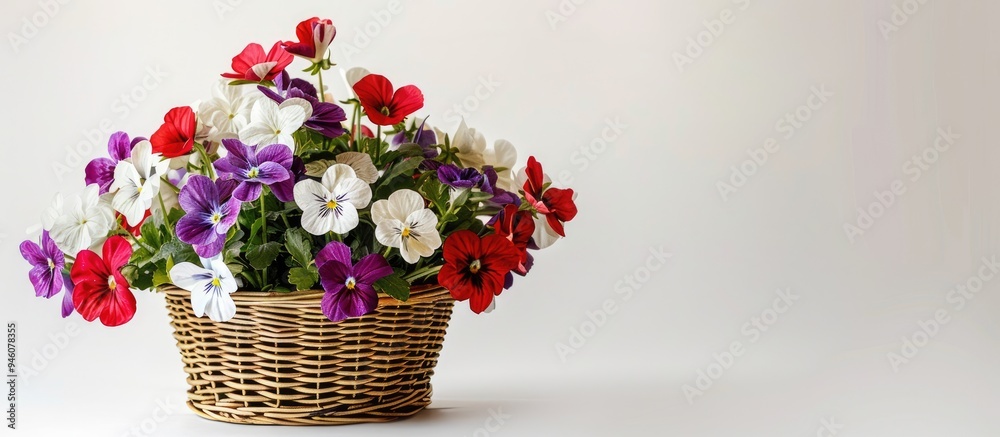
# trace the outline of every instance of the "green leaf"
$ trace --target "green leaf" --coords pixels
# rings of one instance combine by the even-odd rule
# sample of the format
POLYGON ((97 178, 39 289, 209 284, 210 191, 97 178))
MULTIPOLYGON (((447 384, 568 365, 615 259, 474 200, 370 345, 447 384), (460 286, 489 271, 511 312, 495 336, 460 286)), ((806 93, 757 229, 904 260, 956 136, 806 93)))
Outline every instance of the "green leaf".
POLYGON ((410 175, 413 171, 417 169, 424 159, 423 157, 411 157, 394 165, 388 175, 383 178, 383 183, 390 181, 402 175, 410 175))
POLYGON ((408 282, 402 279, 398 273, 394 273, 379 280, 374 283, 373 286, 376 290, 380 291, 396 299, 404 302, 409 299, 410 291, 410 286, 408 282))
POLYGON ((312 288, 319 279, 318 271, 316 269, 314 265, 307 268, 299 267, 292 268, 289 272, 288 277, 288 282, 296 287, 297 290, 308 290, 312 288))
POLYGON ((261 270, 271 265, 277 257, 280 251, 281 245, 276 242, 271 242, 261 245, 252 247, 247 251, 246 256, 252 267, 256 269, 261 270))
POLYGON ((310 237, 306 234, 304 230, 300 228, 292 228, 287 230, 285 234, 286 248, 294 260, 302 267, 308 267, 313 260, 310 237))
POLYGON ((178 262, 184 262, 182 260, 186 260, 192 257, 188 255, 194 254, 192 247, 178 240, 171 240, 161 246, 160 249, 148 262, 155 263, 168 258, 169 257, 178 262), (184 252, 191 252, 187 254, 184 252))

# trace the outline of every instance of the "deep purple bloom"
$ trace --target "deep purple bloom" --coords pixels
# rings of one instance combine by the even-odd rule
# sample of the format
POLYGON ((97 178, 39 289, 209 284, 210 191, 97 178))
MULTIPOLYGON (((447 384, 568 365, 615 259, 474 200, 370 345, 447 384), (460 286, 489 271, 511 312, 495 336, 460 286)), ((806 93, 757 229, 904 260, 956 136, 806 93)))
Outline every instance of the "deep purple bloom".
POLYGON ((241 202, 232 195, 238 184, 235 180, 219 180, 215 182, 203 175, 192 175, 178 196, 179 204, 187 214, 177 222, 176 233, 182 242, 193 245, 196 253, 203 258, 210 258, 220 254, 225 245, 226 234, 236 222, 241 208, 241 202))
POLYGON ((488 165, 483 167, 483 180, 480 188, 483 192, 494 195, 488 202, 501 206, 509 204, 513 204, 520 206, 521 201, 519 196, 515 193, 509 192, 500 188, 496 185, 498 180, 498 175, 494 167, 488 165))
POLYGON ((391 138, 391 148, 396 149, 401 145, 407 143, 411 143, 419 145, 423 150, 423 156, 427 159, 431 159, 435 158, 439 155, 439 151, 435 146, 437 142, 436 135, 433 130, 425 128, 426 119, 415 132, 412 141, 408 141, 407 131, 402 131, 398 133, 391 138))
POLYGON ((327 138, 335 138, 345 134, 346 130, 341 123, 347 119, 345 111, 333 103, 320 101, 315 87, 307 81, 300 79, 291 79, 287 72, 283 71, 280 75, 275 78, 275 85, 276 91, 264 86, 258 86, 259 90, 272 100, 280 104, 290 98, 301 98, 310 102, 313 112, 311 117, 302 125, 316 131, 327 138))
POLYGON ((63 318, 69 317, 74 311, 73 294, 75 286, 72 281, 69 273, 62 273, 65 290, 62 303, 62 308, 61 313, 63 318))
POLYGON ((287 180, 271 185, 272 191, 279 200, 283 202, 290 202, 294 201, 294 187, 296 183, 308 178, 304 162, 300 157, 294 155, 290 169, 290 173, 291 177, 287 180))
POLYGON ((324 314, 331 320, 336 322, 349 318, 362 316, 375 310, 378 304, 378 296, 373 284, 380 279, 393 273, 393 270, 381 254, 371 254, 364 257, 356 264, 352 263, 351 249, 343 243, 334 241, 330 243, 317 255, 316 260, 322 285, 325 291, 321 304, 324 314))
POLYGON ((104 194, 108 192, 114 180, 114 174, 115 168, 120 161, 130 158, 132 148, 136 143, 146 139, 140 137, 130 140, 128 136, 125 132, 115 132, 110 136, 108 144, 108 151, 110 158, 97 158, 93 160, 87 165, 85 170, 86 174, 85 179, 87 185, 94 184, 98 184, 100 189, 100 194, 104 194))
POLYGON ((469 189, 480 186, 483 181, 483 176, 475 168, 460 168, 453 164, 441 165, 437 170, 438 178, 444 184, 454 188, 464 188, 469 189))
MULTIPOLYGON (((287 146, 280 144, 274 144, 258 149, 258 146, 248 146, 236 139, 223 139, 222 144, 229 153, 226 157, 215 162, 215 167, 224 178, 236 180, 239 184, 234 191, 233 196, 243 202, 253 202, 260 198, 264 185, 272 186, 292 179, 291 167, 293 162, 293 154, 287 146)), ((280 199, 284 202, 290 200, 280 199)))
POLYGON ((29 240, 20 244, 20 251, 23 258, 31 264, 32 268, 29 273, 29 278, 35 289, 36 296, 50 298, 61 291, 64 283, 63 270, 65 263, 65 256, 52 239, 47 231, 44 231, 39 244, 29 240))

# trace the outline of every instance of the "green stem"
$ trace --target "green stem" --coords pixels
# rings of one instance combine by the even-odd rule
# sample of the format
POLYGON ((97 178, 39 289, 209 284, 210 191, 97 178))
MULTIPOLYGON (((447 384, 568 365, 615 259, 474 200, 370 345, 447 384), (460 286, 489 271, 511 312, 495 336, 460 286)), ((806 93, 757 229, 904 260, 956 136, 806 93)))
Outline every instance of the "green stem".
POLYGON ((325 102, 325 89, 323 84, 323 80, 322 69, 318 69, 317 71, 319 88, 318 93, 320 102, 325 102))
MULTIPOLYGON (((260 200, 260 209, 262 224, 262 241, 265 246, 268 242, 268 236, 266 212, 266 206, 264 193, 261 193, 260 200)), ((266 266, 262 270, 263 277, 262 282, 263 286, 267 281, 268 274, 268 270, 266 266)))
POLYGON ((412 282, 416 280, 426 278, 432 276, 440 271, 442 267, 441 265, 437 265, 418 270, 402 278, 408 282, 412 282))
POLYGON ((382 146, 381 141, 381 125, 378 125, 376 131, 376 138, 375 136, 376 141, 375 145, 376 147, 374 151, 374 156, 376 165, 378 165, 378 159, 380 158, 382 146))
POLYGON ((207 169, 207 175, 214 181, 216 177, 212 163, 208 156, 207 152, 204 148, 200 143, 194 143, 194 146, 198 152, 202 159, 202 170, 207 169))
POLYGON ((158 193, 158 197, 159 203, 161 210, 162 215, 163 213, 163 221, 172 234, 173 230, 173 227, 169 220, 168 215, 167 208, 165 207, 165 203, 163 199, 162 193, 158 193))

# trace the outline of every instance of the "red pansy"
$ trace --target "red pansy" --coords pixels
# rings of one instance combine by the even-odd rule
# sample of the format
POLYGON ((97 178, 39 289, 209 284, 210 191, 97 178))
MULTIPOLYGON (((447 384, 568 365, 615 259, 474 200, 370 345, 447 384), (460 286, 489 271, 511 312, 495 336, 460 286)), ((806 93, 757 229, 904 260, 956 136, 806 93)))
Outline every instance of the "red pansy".
POLYGON ((496 234, 512 242, 519 254, 519 265, 513 270, 521 275, 525 275, 528 271, 528 265, 529 255, 527 249, 535 229, 535 224, 530 211, 524 210, 519 210, 517 205, 509 204, 504 207, 499 219, 494 226, 496 234))
POLYGON ((197 124, 195 114, 191 107, 185 106, 171 109, 164 117, 164 123, 150 138, 153 152, 161 154, 165 158, 173 158, 189 154, 193 147, 197 124))
POLYGON ((416 87, 412 85, 403 86, 394 92, 391 82, 383 76, 375 74, 369 74, 356 83, 353 88, 359 99, 370 121, 376 125, 387 126, 398 124, 407 116, 423 107, 424 99, 421 91, 416 87))
POLYGON ((71 272, 71 279, 75 286, 73 294, 73 305, 86 321, 93 321, 99 317, 102 324, 112 327, 121 325, 131 320, 136 311, 136 301, 127 281, 119 270, 128 263, 133 251, 129 242, 121 236, 112 236, 103 244, 103 258, 91 250, 84 250, 79 253, 71 272))
POLYGON ((563 223, 571 221, 576 216, 578 211, 574 201, 572 189, 546 188, 544 175, 541 164, 531 155, 525 170, 527 177, 523 187, 526 201, 538 212, 546 216, 547 223, 558 235, 565 237, 563 223))
POLYGON ((265 53, 262 46, 256 43, 251 43, 239 54, 232 59, 232 73, 223 73, 222 77, 253 82, 271 81, 287 67, 293 61, 293 56, 281 47, 280 41, 274 44, 269 52, 265 53))
POLYGON ((329 46, 336 35, 336 29, 331 20, 313 17, 299 23, 296 28, 296 35, 299 41, 298 42, 288 41, 282 43, 283 48, 292 54, 296 55, 315 63, 322 61, 325 56, 329 46))
POLYGON ((494 297, 502 292, 506 275, 512 270, 518 267, 520 257, 517 249, 511 241, 499 235, 489 235, 481 238, 475 233, 466 229, 451 234, 444 243, 443 252, 445 263, 438 275, 440 284, 448 289, 456 300, 461 301, 470 300, 471 309, 477 314, 486 310, 492 302, 494 297))

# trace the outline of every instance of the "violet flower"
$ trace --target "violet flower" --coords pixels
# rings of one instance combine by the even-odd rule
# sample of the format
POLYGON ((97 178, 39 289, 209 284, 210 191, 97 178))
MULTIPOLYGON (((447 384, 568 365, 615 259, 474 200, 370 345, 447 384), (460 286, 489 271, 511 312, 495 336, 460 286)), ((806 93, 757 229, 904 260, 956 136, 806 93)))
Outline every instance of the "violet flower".
POLYGON ((29 273, 29 278, 35 289, 36 296, 50 298, 62 290, 64 282, 62 272, 65 265, 65 256, 55 243, 46 230, 42 236, 39 244, 29 240, 21 243, 20 250, 23 258, 30 263, 32 267, 29 273))
POLYGON ((127 134, 119 131, 112 134, 109 139, 108 146, 108 151, 110 158, 97 158, 93 160, 87 165, 85 170, 86 174, 85 180, 87 185, 93 184, 97 184, 100 189, 99 194, 105 194, 109 192, 111 186, 114 181, 114 176, 115 168, 119 162, 131 157, 131 151, 134 145, 146 139, 141 137, 130 140, 127 134))
POLYGON ((321 304, 324 314, 332 321, 337 322, 349 318, 362 316, 375 310, 378 304, 378 296, 373 284, 380 279, 393 273, 393 270, 381 254, 371 254, 364 257, 356 264, 352 263, 351 249, 343 243, 335 241, 328 244, 316 257, 316 264, 319 268, 320 281, 325 291, 321 304))
POLYGON ((483 192, 494 195, 488 202, 497 205, 501 207, 508 204, 512 204, 520 206, 521 202, 520 198, 517 194, 498 188, 497 183, 499 178, 498 174, 493 166, 487 165, 483 167, 483 181, 480 187, 483 192))
POLYGON ((74 283, 72 281, 69 273, 64 273, 62 274, 65 291, 63 298, 61 312, 62 317, 65 318, 69 317, 74 311, 73 295, 75 287, 74 283))
POLYGON ((407 131, 402 131, 398 133, 391 138, 391 143, 390 150, 398 149, 402 144, 411 143, 419 145, 423 150, 423 156, 427 159, 431 159, 436 158, 439 154, 438 148, 434 147, 437 143, 436 135, 433 130, 425 127, 424 122, 418 128, 415 132, 412 141, 408 141, 407 131))
POLYGON ((336 138, 347 132, 341 123, 347 119, 345 111, 338 106, 332 103, 320 101, 315 87, 307 81, 300 79, 291 79, 287 72, 283 71, 280 75, 275 78, 275 90, 262 86, 258 86, 259 90, 272 100, 279 104, 290 98, 303 98, 312 104, 313 113, 303 126, 313 130, 328 138, 336 138))
POLYGON ((238 184, 235 180, 219 180, 215 182, 203 175, 192 175, 179 195, 179 204, 187 214, 178 221, 176 228, 177 236, 182 242, 193 245, 196 253, 203 258, 210 258, 220 254, 225 246, 226 234, 236 222, 241 208, 241 202, 232 195, 238 184))
POLYGON ((473 168, 460 168, 453 164, 446 164, 440 166, 437 170, 438 177, 441 182, 453 188, 460 189, 469 189, 481 186, 483 179, 483 175, 473 168))
MULTIPOLYGON (((229 153, 226 157, 215 162, 215 167, 224 178, 234 180, 239 183, 233 193, 234 197, 243 202, 253 202, 260 198, 264 185, 272 186, 292 179, 291 167, 293 162, 293 154, 287 146, 280 144, 273 144, 258 149, 258 146, 248 146, 236 139, 223 139, 222 144, 229 153)), ((284 199, 278 198, 284 202, 292 199, 284 199)))

